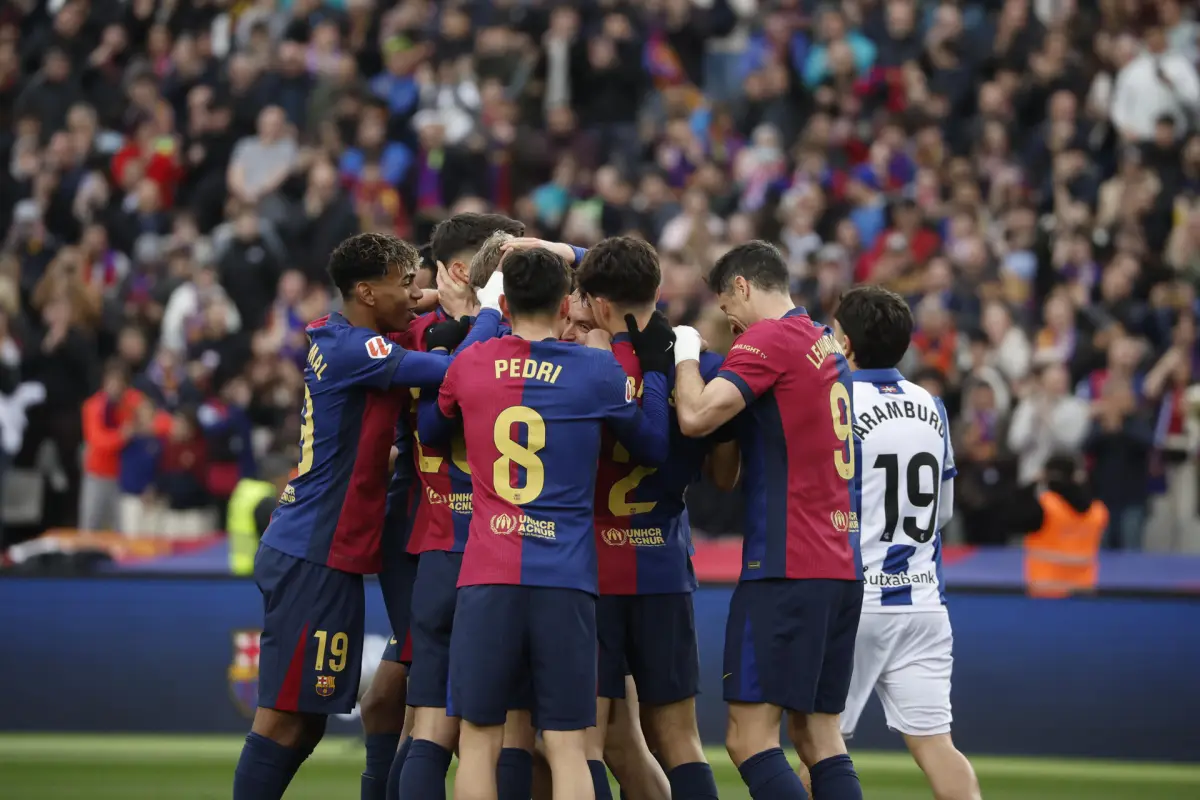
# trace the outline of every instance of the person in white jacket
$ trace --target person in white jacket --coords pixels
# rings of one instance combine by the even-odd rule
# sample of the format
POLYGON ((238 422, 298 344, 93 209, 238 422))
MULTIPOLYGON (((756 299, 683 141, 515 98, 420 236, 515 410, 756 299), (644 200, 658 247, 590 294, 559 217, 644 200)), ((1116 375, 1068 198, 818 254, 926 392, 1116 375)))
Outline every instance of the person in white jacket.
POLYGON ((1200 80, 1195 67, 1181 52, 1170 52, 1166 29, 1158 23, 1146 29, 1143 38, 1145 49, 1117 73, 1110 110, 1112 123, 1125 141, 1138 142, 1152 138, 1157 120, 1165 115, 1175 118, 1176 130, 1186 130, 1193 125, 1200 110, 1200 80))
POLYGON ((1035 481, 1049 458, 1054 455, 1078 453, 1087 434, 1090 421, 1090 412, 1088 402, 1069 393, 1069 377, 1066 367, 1059 363, 1050 363, 1039 368, 1036 389, 1019 403, 1011 419, 1008 434, 1008 446, 1018 458, 1018 482, 1024 486, 1035 481))

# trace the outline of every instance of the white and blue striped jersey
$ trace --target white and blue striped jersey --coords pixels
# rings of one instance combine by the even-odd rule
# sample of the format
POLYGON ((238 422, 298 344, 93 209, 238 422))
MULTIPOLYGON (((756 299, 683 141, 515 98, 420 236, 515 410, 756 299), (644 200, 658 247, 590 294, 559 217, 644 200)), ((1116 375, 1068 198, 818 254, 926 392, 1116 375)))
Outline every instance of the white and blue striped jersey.
POLYGON ((864 612, 899 612, 936 609, 945 604, 940 530, 953 514, 954 461, 944 404, 921 387, 906 380, 897 369, 878 369, 853 372, 854 433, 860 444, 861 496, 859 531, 864 580, 864 612))

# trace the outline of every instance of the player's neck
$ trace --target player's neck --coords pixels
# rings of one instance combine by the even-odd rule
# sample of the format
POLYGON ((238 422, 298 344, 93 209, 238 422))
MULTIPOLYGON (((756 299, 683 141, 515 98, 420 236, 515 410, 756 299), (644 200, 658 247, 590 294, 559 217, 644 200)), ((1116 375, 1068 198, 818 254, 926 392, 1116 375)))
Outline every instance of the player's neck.
POLYGON ((639 330, 644 329, 648 323, 656 308, 652 307, 641 309, 620 309, 614 310, 614 315, 609 326, 609 334, 616 335, 630 332, 625 321, 625 316, 629 314, 633 315, 637 323, 639 330))
POLYGON ((534 318, 517 318, 512 320, 512 335, 530 341, 540 341, 548 339, 558 339, 559 335, 555 328, 554 320, 532 317, 534 318))
POLYGON ((757 306, 761 319, 780 319, 796 307, 790 295, 786 293, 773 293, 768 295, 763 295, 758 298, 757 306))
POLYGON ((352 325, 356 327, 364 328, 380 332, 372 316, 367 309, 356 303, 350 302, 345 303, 341 312, 342 316, 352 325))

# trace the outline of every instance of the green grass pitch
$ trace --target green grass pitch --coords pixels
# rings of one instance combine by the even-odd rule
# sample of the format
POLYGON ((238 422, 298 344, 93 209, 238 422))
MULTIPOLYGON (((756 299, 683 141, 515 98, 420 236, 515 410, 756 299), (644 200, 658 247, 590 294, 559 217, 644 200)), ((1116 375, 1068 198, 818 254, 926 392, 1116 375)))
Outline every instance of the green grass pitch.
MULTIPOLYGON (((242 740, 238 737, 0 734, 0 797, 9 800, 226 800, 230 797, 232 774, 242 740)), ((974 759, 986 800, 1194 800, 1200 797, 1200 765, 1183 765, 981 757, 974 759)), ((363 763, 363 748, 354 738, 334 738, 326 741, 304 766, 287 794, 288 800, 349 800, 358 796, 358 776, 363 763)), ((925 800, 931 796, 921 776, 906 754, 854 753, 867 800, 925 800)), ((709 750, 723 800, 744 800, 748 797, 738 775, 721 749, 709 750)))

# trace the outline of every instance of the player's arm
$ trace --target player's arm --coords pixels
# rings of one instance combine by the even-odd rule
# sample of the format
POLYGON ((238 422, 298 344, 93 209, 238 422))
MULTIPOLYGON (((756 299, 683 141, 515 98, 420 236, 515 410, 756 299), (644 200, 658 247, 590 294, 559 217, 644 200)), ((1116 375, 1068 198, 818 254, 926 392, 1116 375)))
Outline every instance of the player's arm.
POLYGON ((954 509, 954 479, 957 473, 947 414, 944 404, 940 398, 934 398, 934 403, 941 418, 944 434, 944 453, 942 483, 939 495, 939 503, 937 529, 941 530, 953 519, 954 509))
POLYGON ((447 372, 439 390, 435 393, 429 390, 422 391, 421 396, 418 401, 417 431, 420 441, 436 447, 450 442, 459 413, 456 391, 459 370, 452 366, 447 372))
MULTIPOLYGON (((392 379, 392 386, 427 388, 436 388, 443 380, 454 358, 472 344, 496 337, 499 332, 501 318, 498 310, 484 309, 476 319, 471 331, 452 353, 447 352, 449 346, 440 346, 433 327, 426 335, 427 343, 432 347, 431 352, 404 350, 392 379)), ((438 325, 458 325, 452 321, 438 325)))
POLYGON ((652 467, 659 467, 667 460, 669 453, 669 426, 668 383, 665 374, 658 372, 644 372, 642 404, 640 408, 629 389, 627 377, 614 357, 611 362, 611 370, 607 370, 601 389, 603 416, 618 440, 628 451, 633 461, 652 467))
POLYGON ((695 329, 684 326, 676 328, 676 411, 681 430, 685 435, 693 437, 707 436, 731 420, 747 406, 773 386, 783 365, 783 361, 770 339, 771 329, 763 324, 744 332, 734 345, 716 377, 706 384, 701 373, 699 360, 701 340, 695 329))

